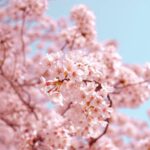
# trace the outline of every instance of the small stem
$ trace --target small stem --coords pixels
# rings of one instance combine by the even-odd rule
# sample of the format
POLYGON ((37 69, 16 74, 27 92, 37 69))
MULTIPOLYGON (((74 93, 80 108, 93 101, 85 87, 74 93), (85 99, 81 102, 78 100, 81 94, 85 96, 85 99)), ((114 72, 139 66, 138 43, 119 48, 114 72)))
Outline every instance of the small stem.
POLYGON ((89 82, 93 82, 98 85, 96 86, 95 91, 97 92, 102 89, 102 86, 100 82, 99 84, 99 82, 94 80, 94 81, 86 79, 82 81, 85 83, 89 82))
MULTIPOLYGON (((30 105, 27 101, 25 101, 20 93, 17 89, 17 86, 15 85, 14 84, 12 81, 5 76, 2 70, 1 69, 1 74, 4 79, 8 82, 14 91, 17 95, 18 97, 21 101, 30 111, 31 112, 32 112, 37 120, 38 120, 38 117, 34 111, 34 107, 30 105)), ((30 96, 27 92, 26 93, 24 89, 21 90, 24 91, 27 95, 30 101, 30 96)))
POLYGON ((150 79, 147 79, 136 83, 132 83, 121 86, 114 86, 114 87, 116 91, 115 91, 114 91, 111 93, 109 94, 118 94, 122 91, 121 90, 128 88, 129 87, 136 86, 141 84, 148 83, 150 82, 150 79), (116 90, 120 90, 121 91, 118 91, 116 90))
POLYGON ((110 93, 109 95, 108 93, 107 98, 109 102, 109 107, 112 107, 113 104, 111 98, 110 97, 110 93))
POLYGON ((67 40, 60 50, 63 51, 66 47, 68 43, 67 40))
POLYGON ((71 108, 72 102, 70 102, 63 112, 61 114, 63 117, 67 111, 71 108))

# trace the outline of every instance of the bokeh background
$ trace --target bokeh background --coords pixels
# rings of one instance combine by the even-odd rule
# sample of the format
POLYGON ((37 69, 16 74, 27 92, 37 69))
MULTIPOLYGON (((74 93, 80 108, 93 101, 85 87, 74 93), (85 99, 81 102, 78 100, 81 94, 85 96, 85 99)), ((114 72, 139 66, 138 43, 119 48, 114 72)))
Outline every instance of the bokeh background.
MULTIPOLYGON (((67 16, 74 5, 83 4, 87 5, 96 15, 96 27, 98 34, 98 40, 103 41, 109 39, 114 39, 118 42, 119 46, 118 50, 120 54, 123 58, 124 62, 129 63, 136 63, 143 64, 149 61, 150 63, 150 0, 49 0, 48 14, 52 17, 56 19, 62 16, 67 16)), ((136 109, 121 109, 120 111, 137 119, 146 120, 150 125, 150 121, 147 116, 146 111, 150 106, 150 100, 136 109)))

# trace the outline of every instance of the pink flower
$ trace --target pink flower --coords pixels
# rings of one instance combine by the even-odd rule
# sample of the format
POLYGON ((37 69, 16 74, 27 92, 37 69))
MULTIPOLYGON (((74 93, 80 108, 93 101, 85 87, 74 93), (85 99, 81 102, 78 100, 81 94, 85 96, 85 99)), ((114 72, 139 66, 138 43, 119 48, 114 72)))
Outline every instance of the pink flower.
POLYGON ((39 16, 43 15, 44 12, 47 7, 47 0, 22 0, 24 1, 20 0, 22 1, 18 0, 20 1, 16 0, 12 0, 10 4, 10 8, 8 8, 12 10, 9 12, 12 14, 9 14, 13 17, 18 18, 28 16, 26 17, 33 18, 37 18, 37 20, 39 16))

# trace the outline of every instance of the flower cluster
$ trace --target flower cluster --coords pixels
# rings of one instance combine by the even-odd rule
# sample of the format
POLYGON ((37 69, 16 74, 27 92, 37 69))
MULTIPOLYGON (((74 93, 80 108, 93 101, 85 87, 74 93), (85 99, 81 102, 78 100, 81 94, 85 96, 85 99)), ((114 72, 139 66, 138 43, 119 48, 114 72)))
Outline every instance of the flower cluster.
MULTIPOLYGON (((44 14, 46 7, 47 9, 47 0, 18 0, 20 1, 16 0, 12 0, 10 3, 10 7, 11 7, 10 14, 13 18, 17 18, 15 19, 22 17, 20 18, 27 16, 29 18, 37 18, 44 14)), ((7 8, 9 9, 10 9, 10 8, 7 8)))
POLYGON ((0 10, 0 91, 0 150, 123 150, 150 150, 150 129, 146 122, 133 119, 119 113, 121 107, 128 108, 140 106, 150 97, 150 66, 148 62, 145 66, 124 64, 120 56, 117 51, 117 43, 112 40, 101 42, 97 41, 95 27, 95 18, 92 12, 86 6, 82 5, 77 6, 72 9, 69 22, 64 18, 55 21, 51 17, 44 15, 45 10, 47 6, 47 0, 11 0, 8 5, 0 10), (127 142, 124 138, 128 138, 127 142))
POLYGON ((79 6, 74 7, 71 12, 71 19, 75 22, 77 29, 77 30, 87 41, 88 42, 89 42, 94 39, 95 39, 96 34, 95 29, 95 17, 93 13, 89 10, 88 9, 88 8, 83 5, 79 5, 79 6))
POLYGON ((81 48, 90 47, 88 48, 92 47, 92 46, 97 48, 98 49, 99 47, 98 42, 97 44, 94 40, 96 39, 95 22, 95 17, 93 13, 85 6, 84 5, 81 5, 74 7, 71 12, 71 19, 75 22, 75 26, 66 29, 62 31, 61 35, 63 39, 67 42, 67 44, 71 49, 76 48, 76 49, 81 48))
POLYGON ((70 108, 66 113, 62 108, 61 112, 69 121, 72 128, 72 132, 76 135, 81 136, 96 137, 101 133, 100 127, 104 128, 107 123, 106 119, 110 118, 111 110, 109 101, 107 100, 107 96, 108 92, 105 88, 106 84, 99 80, 102 77, 100 68, 95 68, 93 64, 88 63, 88 59, 94 59, 92 53, 90 57, 81 52, 83 51, 75 51, 66 53, 64 58, 63 54, 60 50, 60 53, 53 53, 47 57, 47 67, 46 74, 42 74, 47 78, 43 80, 44 91, 50 96, 52 101, 64 108, 68 107, 68 104, 70 108), (78 112, 77 116, 75 114, 76 110, 78 112), (71 117, 74 113, 74 118, 71 117), (73 94, 68 94, 71 92, 73 94), (80 116, 80 119, 77 118, 80 116))

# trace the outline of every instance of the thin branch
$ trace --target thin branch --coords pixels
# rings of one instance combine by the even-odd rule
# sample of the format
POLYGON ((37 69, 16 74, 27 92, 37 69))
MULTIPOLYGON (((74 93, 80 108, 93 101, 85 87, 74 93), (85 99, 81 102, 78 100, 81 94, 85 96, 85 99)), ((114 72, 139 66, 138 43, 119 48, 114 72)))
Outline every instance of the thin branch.
MULTIPOLYGON (((108 117, 105 121, 107 122, 107 124, 105 128, 101 134, 96 138, 90 138, 89 142, 89 146, 92 147, 100 138, 106 134, 109 126, 110 121, 108 117)), ((107 95, 107 99, 109 102, 109 107, 111 108, 113 104, 109 94, 107 95)))
MULTIPOLYGON (((20 93, 17 89, 18 87, 15 85, 14 84, 11 80, 6 77, 2 71, 1 69, 1 74, 4 79, 8 82, 14 91, 17 95, 18 97, 21 101, 30 111, 31 112, 33 113, 36 119, 38 119, 38 118, 35 112, 34 111, 34 107, 30 105, 27 101, 25 101, 20 93)), ((30 95, 26 92, 27 95, 30 101, 30 95)), ((24 92, 26 91, 22 88, 22 89, 24 92)))
POLYGON ((16 128, 18 125, 12 122, 5 118, 1 116, 0 119, 2 121, 8 126, 14 130, 12 131, 16 131, 16 128))
POLYGON ((128 88, 129 87, 136 86, 141 84, 148 83, 150 82, 150 79, 146 79, 148 80, 144 80, 136 83, 130 83, 125 85, 119 86, 114 86, 114 87, 116 91, 115 91, 114 91, 111 93, 109 94, 118 94, 122 91, 121 90, 128 88), (118 91, 116 90, 120 90, 121 91, 118 91))
POLYGON ((60 50, 63 51, 66 47, 68 43, 68 42, 67 40, 60 50))
POLYGON ((112 107, 113 103, 110 97, 110 94, 107 95, 107 99, 109 102, 109 107, 112 107))
POLYGON ((89 82, 93 82, 98 85, 96 86, 95 90, 96 92, 100 91, 102 88, 101 82, 100 84, 99 82, 94 80, 92 81, 93 80, 84 79, 83 82, 85 83, 89 82))
POLYGON ((21 42, 22 46, 21 44, 21 48, 23 55, 23 64, 25 65, 26 60, 25 49, 24 35, 24 30, 26 18, 26 14, 24 11, 22 21, 21 31, 20 35, 21 33, 21 42))
POLYGON ((108 123, 107 124, 105 128, 101 134, 96 138, 90 138, 89 143, 90 148, 91 147, 104 135, 105 135, 108 129, 109 125, 109 119, 104 120, 108 123))
POLYGON ((5 62, 6 58, 6 50, 4 48, 3 55, 3 60, 1 61, 0 68, 2 69, 3 66, 5 62))
POLYGON ((15 76, 16 69, 17 61, 17 55, 14 55, 14 63, 12 71, 12 80, 15 76))
POLYGON ((67 111, 71 108, 72 102, 70 102, 66 108, 65 108, 61 114, 63 117, 67 111))

